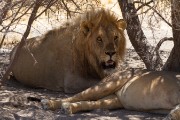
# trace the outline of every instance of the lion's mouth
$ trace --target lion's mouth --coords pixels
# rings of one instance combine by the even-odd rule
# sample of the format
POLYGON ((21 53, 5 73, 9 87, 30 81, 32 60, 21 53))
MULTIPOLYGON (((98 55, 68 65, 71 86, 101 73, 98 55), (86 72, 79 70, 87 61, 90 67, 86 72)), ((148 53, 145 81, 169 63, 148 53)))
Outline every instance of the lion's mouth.
POLYGON ((115 69, 116 65, 116 62, 112 60, 108 60, 107 62, 102 62, 102 65, 103 69, 115 69))

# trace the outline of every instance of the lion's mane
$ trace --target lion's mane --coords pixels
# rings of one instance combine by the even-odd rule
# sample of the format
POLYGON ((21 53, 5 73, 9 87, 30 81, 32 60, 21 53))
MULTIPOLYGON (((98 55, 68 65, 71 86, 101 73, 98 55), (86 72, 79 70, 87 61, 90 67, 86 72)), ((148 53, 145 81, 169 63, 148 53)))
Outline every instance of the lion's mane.
MULTIPOLYGON (((32 38, 27 40, 27 42, 21 51, 17 61, 14 66, 12 71, 17 80, 23 83, 31 86, 47 88, 48 89, 54 90, 67 91, 64 89, 73 89, 75 93, 77 88, 73 88, 74 85, 79 84, 78 87, 84 89, 92 85, 89 79, 94 78, 99 80, 105 77, 104 73, 98 64, 98 55, 94 55, 97 53, 98 49, 94 44, 92 38, 96 34, 98 34, 93 31, 101 25, 105 28, 108 26, 115 26, 116 30, 121 34, 121 40, 117 51, 118 56, 118 61, 123 58, 125 51, 125 38, 123 32, 125 28, 125 24, 120 23, 120 24, 117 23, 118 19, 115 14, 107 10, 102 9, 98 10, 92 10, 87 12, 81 16, 74 19, 66 23, 59 28, 48 31, 44 36, 32 38), (37 62, 38 63, 34 64, 35 62, 30 53, 32 53, 37 62)), ((16 49, 12 50, 12 55, 15 53, 16 49)), ((96 80, 93 84, 98 82, 96 80)))

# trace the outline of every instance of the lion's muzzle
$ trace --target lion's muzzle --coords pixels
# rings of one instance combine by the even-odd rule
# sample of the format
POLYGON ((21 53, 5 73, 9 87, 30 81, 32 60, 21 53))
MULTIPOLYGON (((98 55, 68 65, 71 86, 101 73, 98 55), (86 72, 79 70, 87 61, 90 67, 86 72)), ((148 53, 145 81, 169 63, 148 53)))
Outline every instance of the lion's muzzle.
POLYGON ((109 60, 106 62, 102 62, 102 65, 103 69, 115 69, 116 65, 116 62, 110 59, 111 60, 109 60))

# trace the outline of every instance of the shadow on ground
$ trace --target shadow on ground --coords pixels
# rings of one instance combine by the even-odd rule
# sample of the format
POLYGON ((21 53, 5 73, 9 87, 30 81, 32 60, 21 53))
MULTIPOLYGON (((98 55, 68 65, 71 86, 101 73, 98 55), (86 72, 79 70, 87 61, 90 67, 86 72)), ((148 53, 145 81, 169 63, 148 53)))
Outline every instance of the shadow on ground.
POLYGON ((23 85, 19 83, 14 80, 9 80, 1 87, 0 94, 0 115, 1 113, 0 119, 3 120, 55 120, 90 120, 88 119, 97 120, 160 120, 166 115, 148 113, 144 112, 131 111, 122 109, 114 110, 100 110, 100 109, 92 111, 88 111, 79 113, 72 115, 65 115, 60 109, 55 111, 45 110, 42 109, 40 104, 36 102, 33 102, 27 101, 27 97, 31 96, 32 97, 54 99, 67 97, 72 95, 68 94, 65 94, 61 92, 57 92, 51 91, 44 89, 37 89, 28 87, 23 85))

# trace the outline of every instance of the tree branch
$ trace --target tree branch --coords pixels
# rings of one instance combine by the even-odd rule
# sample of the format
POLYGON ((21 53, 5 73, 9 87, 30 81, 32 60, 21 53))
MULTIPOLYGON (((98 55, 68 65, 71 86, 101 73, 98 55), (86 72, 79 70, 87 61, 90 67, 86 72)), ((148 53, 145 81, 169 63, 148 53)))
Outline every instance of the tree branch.
POLYGON ((166 37, 162 39, 161 39, 156 46, 154 50, 154 51, 158 52, 163 42, 164 43, 166 41, 173 41, 173 37, 168 37, 170 38, 166 37))
POLYGON ((12 0, 7 0, 7 2, 3 8, 2 7, 2 12, 0 14, 0 26, 2 24, 3 20, 6 16, 8 12, 11 7, 12 3, 12 0))
POLYGON ((20 7, 19 7, 16 13, 11 21, 8 25, 5 31, 6 31, 6 33, 4 34, 0 44, 0 49, 2 46, 4 41, 8 30, 9 30, 9 29, 11 25, 14 21, 20 10, 21 10, 24 3, 23 1, 20 7))
POLYGON ((2 83, 7 79, 14 65, 17 60, 20 53, 20 51, 22 47, 22 45, 23 47, 25 43, 28 36, 30 32, 33 21, 35 20, 36 14, 38 10, 41 5, 42 1, 40 0, 36 0, 35 4, 32 11, 30 18, 29 18, 27 27, 25 32, 19 44, 15 53, 15 56, 11 59, 10 66, 9 64, 8 68, 5 73, 2 79, 2 83))
POLYGON ((141 27, 141 25, 138 17, 136 11, 135 7, 133 3, 128 3, 128 1, 126 0, 118 0, 122 13, 123 17, 126 20, 127 24, 127 33, 131 42, 137 53, 143 61, 147 69, 152 70, 159 70, 162 66, 162 61, 160 57, 157 54, 153 53, 154 47, 149 44, 151 43, 148 42, 146 37, 141 27))
POLYGON ((150 9, 154 11, 163 21, 171 27, 173 26, 159 13, 155 8, 154 8, 148 4, 146 4, 150 2, 144 3, 140 1, 136 1, 135 3, 138 3, 143 4, 135 10, 137 10, 137 11, 141 8, 145 6, 149 7, 148 11, 150 9))
POLYGON ((155 1, 153 0, 150 1, 145 3, 144 3, 140 1, 134 1, 133 4, 137 3, 141 3, 142 5, 135 9, 138 11, 145 6, 149 5, 151 3, 155 1))
POLYGON ((51 6, 55 4, 58 0, 52 0, 50 1, 49 1, 46 7, 42 12, 37 15, 35 19, 36 19, 49 9, 51 6))
POLYGON ((77 10, 81 10, 80 6, 78 5, 77 4, 74 0, 71 0, 74 5, 79 9, 77 10))
POLYGON ((62 0, 62 2, 67 12, 67 19, 69 15, 70 17, 71 19, 71 14, 69 8, 68 9, 67 4, 65 4, 64 0, 62 0))

